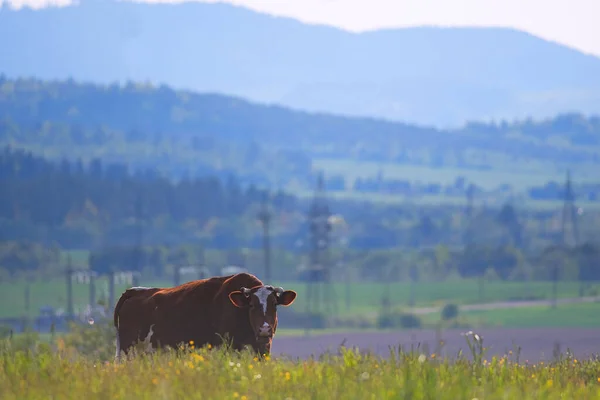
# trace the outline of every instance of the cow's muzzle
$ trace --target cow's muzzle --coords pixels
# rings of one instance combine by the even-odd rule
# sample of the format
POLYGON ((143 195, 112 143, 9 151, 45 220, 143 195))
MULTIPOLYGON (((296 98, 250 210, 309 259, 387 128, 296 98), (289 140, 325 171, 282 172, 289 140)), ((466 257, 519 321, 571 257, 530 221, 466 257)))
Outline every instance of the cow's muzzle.
POLYGON ((269 324, 265 323, 258 329, 257 334, 257 340, 262 341, 267 341, 273 338, 273 332, 272 328, 269 324))

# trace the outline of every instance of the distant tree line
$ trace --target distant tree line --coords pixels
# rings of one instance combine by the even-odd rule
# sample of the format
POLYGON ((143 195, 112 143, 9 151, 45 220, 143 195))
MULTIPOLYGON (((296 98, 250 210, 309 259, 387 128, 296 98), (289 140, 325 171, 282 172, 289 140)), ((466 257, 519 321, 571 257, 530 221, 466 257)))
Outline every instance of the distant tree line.
MULTIPOLYGON (((173 182, 150 169, 130 171, 127 166, 95 159, 87 163, 76 161, 51 162, 24 150, 5 147, 0 154, 0 239, 4 244, 0 252, 0 267, 12 273, 47 269, 59 263, 60 249, 90 249, 89 266, 100 272, 116 269, 144 268, 162 276, 167 265, 181 265, 199 260, 198 249, 214 249, 222 252, 221 264, 231 261, 244 264, 239 250, 248 246, 254 255, 252 266, 261 265, 261 231, 256 217, 264 192, 256 187, 241 185, 234 176, 224 180, 209 176, 173 182), (180 246, 190 244, 197 250, 183 251, 180 246)), ((410 254, 424 276, 441 278, 453 273, 468 277, 491 273, 500 279, 524 279, 528 276, 540 278, 548 276, 548 260, 540 257, 541 252, 551 244, 560 242, 559 231, 547 231, 557 215, 550 212, 519 212, 513 205, 505 204, 500 210, 488 209, 477 210, 469 221, 460 207, 409 205, 379 205, 360 202, 330 200, 332 212, 342 215, 351 232, 340 226, 334 229, 331 245, 333 263, 346 259, 363 279, 406 278, 406 265, 398 260, 399 255, 410 254), (348 249, 343 250, 341 239, 346 236, 348 249)), ((308 250, 306 214, 309 202, 278 191, 269 198, 273 213, 273 246, 278 252, 277 265, 291 277, 308 250)), ((578 248, 564 250, 570 276, 595 280, 598 273, 598 248, 591 240, 598 228, 598 215, 590 213, 580 221, 584 239, 578 248)))
MULTIPOLYGON (((200 229, 212 229, 211 225, 220 220, 228 221, 242 218, 252 206, 257 204, 263 199, 263 191, 251 186, 243 188, 233 175, 224 181, 214 177, 187 179, 174 183, 151 170, 130 172, 125 165, 113 163, 105 165, 100 159, 95 159, 86 164, 80 161, 54 163, 34 156, 29 152, 5 147, 0 154, 0 215, 3 239, 14 239, 27 238, 27 228, 32 227, 43 227, 48 230, 71 228, 71 240, 64 235, 62 242, 66 244, 73 241, 78 233, 82 233, 86 224, 88 229, 103 229, 110 242, 111 229, 128 230, 131 238, 139 224, 143 230, 150 224, 162 219, 165 223, 179 224, 192 223, 200 229), (117 228, 113 223, 122 223, 117 228)), ((271 201, 274 206, 283 209, 294 207, 294 198, 279 191, 273 195, 271 201)))

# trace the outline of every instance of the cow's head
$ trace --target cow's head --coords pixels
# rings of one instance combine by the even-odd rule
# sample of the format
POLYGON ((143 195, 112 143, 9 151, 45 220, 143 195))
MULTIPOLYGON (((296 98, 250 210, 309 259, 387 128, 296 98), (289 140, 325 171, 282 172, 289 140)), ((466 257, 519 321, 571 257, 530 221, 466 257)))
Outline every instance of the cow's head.
POLYGON ((276 330, 277 324, 277 306, 288 306, 292 304, 297 296, 296 292, 279 287, 265 286, 260 285, 252 288, 242 288, 238 291, 234 291, 229 294, 230 301, 238 308, 247 308, 249 313, 249 319, 256 338, 257 342, 265 346, 265 350, 270 350, 270 345, 276 330))

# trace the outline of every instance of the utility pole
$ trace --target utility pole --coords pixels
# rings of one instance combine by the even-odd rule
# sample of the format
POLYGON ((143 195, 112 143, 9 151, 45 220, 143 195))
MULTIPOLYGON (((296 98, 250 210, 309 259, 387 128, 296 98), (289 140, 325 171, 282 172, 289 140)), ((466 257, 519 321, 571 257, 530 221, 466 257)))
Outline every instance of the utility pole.
POLYGON ((97 275, 98 274, 94 271, 89 271, 89 304, 92 309, 96 306, 96 286, 95 282, 97 275))
POLYGON ((414 308, 416 300, 415 298, 416 296, 416 284, 418 277, 418 272, 417 265, 413 262, 411 262, 411 264, 409 268, 410 282, 409 297, 409 307, 414 308))
MULTIPOLYGON (((571 247, 569 241, 567 230, 567 224, 570 224, 571 228, 572 239, 574 247, 577 247, 579 243, 579 236, 577 218, 577 213, 575 203, 575 196, 573 192, 570 171, 567 171, 565 186, 563 201, 561 232, 561 240, 562 250, 565 251, 571 247)), ((583 297, 584 291, 584 277, 580 274, 579 278, 580 282, 579 289, 579 295, 583 297)))
POLYGON ((309 232, 310 236, 310 271, 308 279, 307 302, 307 311, 310 312, 312 303, 318 308, 320 305, 320 295, 321 283, 325 284, 325 290, 323 294, 323 301, 327 310, 332 314, 336 312, 335 294, 335 290, 331 284, 330 268, 328 256, 329 244, 330 241, 329 234, 332 228, 329 219, 331 214, 324 196, 324 180, 322 172, 318 179, 317 189, 315 193, 308 217, 310 226, 309 232))
POLYGON ((563 201, 562 222, 561 232, 562 240, 562 244, 567 247, 569 242, 567 231, 567 223, 570 223, 573 242, 574 246, 577 246, 579 241, 579 236, 577 218, 577 213, 575 203, 575 197, 573 192, 571 179, 570 175, 570 171, 567 171, 567 175, 565 185, 565 189, 563 201))
POLYGON ((463 246, 465 246, 472 243, 472 239, 471 224, 473 220, 474 208, 474 201, 475 187, 472 183, 467 187, 466 194, 466 206, 464 212, 466 222, 465 226, 465 230, 463 234, 463 246))
POLYGON ((115 303, 115 282, 116 274, 113 268, 111 268, 108 274, 108 300, 107 304, 109 313, 114 309, 115 303))
POLYGON ((138 191, 136 197, 135 205, 134 207, 136 228, 134 259, 133 261, 134 265, 132 266, 133 270, 141 272, 142 268, 143 255, 142 244, 143 239, 142 216, 142 198, 141 193, 142 192, 138 191))
POLYGON ((268 206, 268 192, 265 191, 263 195, 262 206, 261 210, 258 214, 258 218, 262 225, 263 229, 263 242, 264 262, 265 274, 264 276, 265 282, 271 282, 271 265, 270 261, 271 256, 269 229, 270 222, 272 217, 269 211, 268 206))
POLYGON ((558 284, 558 261, 556 260, 552 260, 552 280, 553 284, 552 289, 552 297, 551 308, 554 309, 557 307, 557 298, 558 292, 557 294, 558 284))
POLYGON ((73 292, 73 286, 72 277, 73 271, 71 255, 68 253, 67 260, 66 274, 67 296, 67 317, 70 321, 74 316, 73 292))
POLYGON ((349 311, 351 307, 351 280, 350 267, 347 261, 347 252, 348 238, 344 236, 344 237, 340 239, 341 251, 341 268, 344 272, 345 284, 345 300, 346 310, 349 311))
POLYGON ((25 309, 27 317, 31 316, 30 315, 30 311, 31 295, 30 287, 33 281, 33 277, 29 274, 26 278, 25 292, 24 295, 25 305, 25 309))

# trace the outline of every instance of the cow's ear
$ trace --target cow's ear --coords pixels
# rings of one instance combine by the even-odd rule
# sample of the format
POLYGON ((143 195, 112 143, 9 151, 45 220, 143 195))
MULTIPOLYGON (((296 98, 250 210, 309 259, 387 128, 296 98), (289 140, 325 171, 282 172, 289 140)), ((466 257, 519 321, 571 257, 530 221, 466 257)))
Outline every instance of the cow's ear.
POLYGON ((246 296, 240 291, 234 291, 229 294, 229 298, 230 300, 236 307, 241 308, 247 307, 249 304, 249 298, 246 296))
POLYGON ((294 301, 297 295, 296 291, 291 290, 287 290, 283 292, 277 297, 277 301, 278 305, 288 306, 291 305, 294 301))

